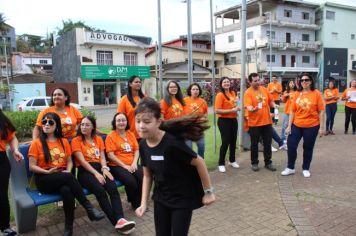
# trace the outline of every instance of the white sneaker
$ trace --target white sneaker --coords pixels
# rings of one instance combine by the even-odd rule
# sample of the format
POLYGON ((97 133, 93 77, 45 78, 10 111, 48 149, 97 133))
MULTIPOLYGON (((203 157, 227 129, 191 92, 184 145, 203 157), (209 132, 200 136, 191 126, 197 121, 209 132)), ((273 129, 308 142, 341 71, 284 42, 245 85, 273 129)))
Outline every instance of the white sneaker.
POLYGON ((311 175, 310 171, 308 170, 303 170, 303 175, 305 178, 309 178, 311 175))
POLYGON ((293 169, 286 168, 285 170, 281 172, 282 177, 283 176, 287 176, 295 173, 295 170, 293 169))
POLYGON ((286 150, 287 151, 288 150, 287 145, 288 144, 284 144, 280 147, 278 148, 281 150, 286 150))
POLYGON ((236 162, 231 162, 233 163, 229 162, 228 165, 232 166, 232 167, 237 169, 238 168, 240 167, 238 163, 235 161, 236 162))
POLYGON ((221 165, 222 166, 218 166, 218 168, 219 172, 224 173, 226 172, 226 170, 225 166, 221 165))
POLYGON ((272 146, 271 147, 271 151, 273 152, 277 152, 279 150, 277 149, 272 146))

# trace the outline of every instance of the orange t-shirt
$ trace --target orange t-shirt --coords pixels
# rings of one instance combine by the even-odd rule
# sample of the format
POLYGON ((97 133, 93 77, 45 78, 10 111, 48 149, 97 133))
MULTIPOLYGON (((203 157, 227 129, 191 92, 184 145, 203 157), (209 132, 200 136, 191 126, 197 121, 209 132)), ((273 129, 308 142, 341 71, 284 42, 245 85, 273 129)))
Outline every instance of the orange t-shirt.
POLYGON ((83 117, 81 113, 77 109, 72 106, 65 106, 66 113, 61 113, 57 112, 54 106, 51 106, 41 111, 37 118, 36 125, 40 127, 42 126, 41 122, 43 118, 43 117, 46 113, 51 112, 55 113, 59 116, 61 120, 62 130, 63 137, 68 138, 74 138, 76 135, 76 130, 77 126, 81 121, 83 117))
POLYGON ((304 92, 296 92, 293 100, 291 106, 291 111, 294 112, 294 117, 293 124, 298 127, 305 128, 314 127, 320 124, 319 117, 319 111, 325 110, 325 106, 324 101, 320 92, 315 89, 314 91, 304 92))
MULTIPOLYGON (((285 103, 284 108, 284 113, 286 114, 290 114, 291 104, 292 101, 294 97, 295 93, 296 92, 292 90, 292 91, 289 92, 289 96, 288 97, 284 97, 284 95, 282 101, 285 103)), ((287 91, 285 91, 284 94, 287 94, 287 91)))
MULTIPOLYGON (((93 139, 93 143, 92 144, 85 142, 83 142, 82 136, 78 136, 71 141, 72 153, 79 152, 83 154, 85 160, 89 163, 100 163, 101 159, 100 153, 105 150, 105 146, 103 141, 101 137, 96 135, 93 139)), ((76 165, 80 167, 80 162, 76 159, 76 165)))
MULTIPOLYGON (((238 98, 234 92, 230 92, 227 94, 226 94, 229 99, 230 100, 226 99, 226 98, 222 92, 220 92, 216 95, 215 102, 215 109, 231 109, 236 107, 236 102, 238 98)), ((231 112, 233 113, 221 114, 217 114, 218 117, 223 118, 237 118, 237 112, 231 112)))
POLYGON ((52 141, 47 141, 47 143, 50 155, 50 159, 48 163, 46 163, 44 154, 43 147, 39 138, 36 138, 31 144, 28 154, 29 157, 33 157, 37 162, 37 166, 38 166, 44 169, 49 169, 57 167, 58 168, 66 168, 67 164, 67 159, 70 158, 71 154, 71 150, 70 145, 67 139, 63 138, 62 137, 63 147, 61 144, 59 138, 55 141, 51 142, 52 141))
POLYGON ((247 111, 248 115, 248 123, 249 127, 254 127, 267 125, 272 123, 270 112, 270 104, 273 100, 272 96, 271 95, 265 87, 259 86, 259 87, 258 91, 256 91, 251 87, 246 90, 244 97, 244 107, 247 108, 248 106, 257 107, 263 107, 253 112, 247 111))
MULTIPOLYGON (((128 118, 128 122, 130 127, 130 131, 134 133, 137 139, 139 136, 136 130, 135 125, 135 107, 132 106, 126 94, 121 99, 117 109, 117 112, 122 112, 126 114, 128 118)), ((134 96, 133 98, 137 106, 138 102, 139 104, 140 98, 139 96, 134 96)))
MULTIPOLYGON (((122 138, 115 130, 109 133, 106 138, 105 143, 106 151, 107 153, 112 152, 114 152, 115 156, 126 165, 131 165, 134 159, 134 155, 136 151, 137 149, 138 151, 138 143, 134 134, 130 131, 126 131, 126 139, 122 138)), ((109 165, 112 166, 118 166, 113 162, 109 160, 109 165)))
POLYGON ((279 95, 282 91, 282 85, 280 83, 276 82, 270 82, 267 87, 268 91, 272 96, 273 97, 273 101, 277 101, 280 100, 280 95, 279 95), (273 89, 277 91, 276 92, 272 92, 272 94, 271 92, 273 89))
POLYGON ((202 114, 204 115, 208 113, 208 106, 205 100, 204 99, 199 97, 194 99, 189 96, 185 97, 184 100, 185 104, 184 109, 184 114, 202 114))
POLYGON ((12 140, 15 136, 15 132, 12 132, 8 131, 8 136, 6 140, 2 139, 1 134, 0 132, 0 151, 6 151, 6 144, 12 140))
MULTIPOLYGON (((350 93, 356 93, 356 88, 349 88, 347 89, 343 92, 342 97, 344 99, 346 99, 346 97, 350 96, 350 93)), ((356 108, 356 102, 353 102, 348 100, 346 101, 345 102, 345 106, 352 108, 356 108)))
POLYGON ((161 111, 164 120, 168 120, 173 118, 177 118, 183 116, 184 114, 184 109, 182 104, 175 98, 173 98, 172 101, 172 105, 170 106, 162 99, 160 103, 161 111))
POLYGON ((335 89, 326 89, 324 92, 324 97, 326 98, 334 96, 336 97, 334 99, 326 100, 325 99, 325 104, 328 104, 337 103, 337 102, 339 98, 339 92, 337 88, 333 88, 335 89))

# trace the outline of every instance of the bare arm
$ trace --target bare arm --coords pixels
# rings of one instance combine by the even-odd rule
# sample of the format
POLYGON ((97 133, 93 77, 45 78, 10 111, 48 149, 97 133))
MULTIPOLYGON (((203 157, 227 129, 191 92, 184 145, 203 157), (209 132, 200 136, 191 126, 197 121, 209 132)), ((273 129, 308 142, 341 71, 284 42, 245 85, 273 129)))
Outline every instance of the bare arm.
POLYGON ((223 114, 236 113, 237 111, 237 107, 233 107, 235 108, 227 109, 215 109, 216 114, 223 114))
POLYGON ((9 143, 11 151, 13 152, 13 156, 16 161, 19 162, 24 159, 23 155, 19 152, 18 147, 18 140, 16 136, 14 136, 10 141, 9 143))
POLYGON ((147 202, 149 197, 150 191, 152 184, 152 176, 150 171, 147 167, 143 167, 143 172, 144 174, 143 179, 142 190, 141 205, 140 207, 136 209, 136 215, 140 217, 144 214, 147 208, 147 202))
POLYGON ((94 175, 99 174, 90 164, 86 161, 82 153, 83 152, 77 151, 72 154, 75 156, 75 157, 78 162, 79 160, 80 165, 86 170, 92 174, 94 175))
POLYGON ((325 120, 325 111, 323 110, 322 109, 319 113, 319 120, 320 124, 319 135, 322 136, 324 135, 325 126, 324 128, 325 120))
POLYGON ((38 138, 39 136, 40 129, 39 126, 35 125, 35 126, 33 130, 32 139, 34 140, 38 138))
POLYGON ((114 153, 115 152, 110 152, 106 153, 108 154, 109 161, 110 160, 120 166, 124 168, 126 168, 124 167, 128 165, 126 165, 120 160, 116 156, 114 153))
POLYGON ((56 168, 52 168, 48 170, 42 168, 37 165, 37 161, 34 157, 30 156, 29 157, 29 167, 30 171, 35 173, 42 174, 49 174, 54 173, 59 171, 60 170, 56 168))

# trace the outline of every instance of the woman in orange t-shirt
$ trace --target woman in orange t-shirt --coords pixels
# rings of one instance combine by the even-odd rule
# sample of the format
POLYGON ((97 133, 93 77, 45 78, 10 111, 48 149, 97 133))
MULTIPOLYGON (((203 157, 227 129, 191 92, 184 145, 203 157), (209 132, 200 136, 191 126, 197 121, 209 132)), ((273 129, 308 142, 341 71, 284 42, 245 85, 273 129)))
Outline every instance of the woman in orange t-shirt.
POLYGON ((282 101, 285 105, 284 106, 284 113, 282 126, 281 133, 281 138, 284 144, 285 142, 286 144, 286 140, 285 129, 287 128, 289 120, 290 108, 292 100, 293 100, 294 94, 297 88, 296 89, 296 85, 294 79, 288 82, 288 85, 282 96, 282 101))
MULTIPOLYGON (((204 115, 205 118, 207 118, 208 112, 208 106, 206 102, 203 98, 199 97, 202 95, 202 90, 199 84, 197 83, 193 83, 187 87, 187 94, 188 96, 184 98, 184 101, 186 105, 184 107, 184 112, 186 115, 191 114, 204 115)), ((198 149, 198 155, 204 158, 205 146, 205 144, 204 135, 201 139, 196 142, 198 149)), ((187 139, 186 143, 191 149, 192 147, 192 141, 188 140, 187 139)))
POLYGON ((339 98, 339 93, 338 88, 335 87, 335 83, 334 80, 330 79, 328 83, 328 87, 324 92, 324 98, 326 106, 326 128, 325 135, 329 134, 334 135, 333 128, 334 121, 335 115, 337 111, 337 102, 339 98))
POLYGON ((220 132, 222 145, 221 143, 218 166, 219 171, 223 173, 226 172, 225 165, 225 157, 229 147, 229 162, 228 164, 234 168, 239 168, 235 155, 236 148, 237 132, 238 129, 237 124, 237 111, 241 109, 236 106, 236 100, 238 99, 235 93, 231 88, 231 83, 230 79, 226 77, 222 77, 219 82, 220 92, 216 95, 215 102, 215 111, 218 116, 218 127, 220 132))
POLYGON ((112 131, 108 135, 105 141, 105 145, 109 160, 110 171, 114 177, 124 185, 128 199, 134 210, 140 206, 143 175, 142 167, 138 165, 139 152, 138 143, 134 134, 129 129, 128 119, 125 113, 117 112, 112 121, 112 131))
POLYGON ((342 100, 346 101, 345 102, 345 129, 344 133, 347 134, 348 132, 349 124, 351 119, 352 128, 352 132, 354 136, 356 133, 356 79, 353 79, 350 83, 350 88, 347 89, 343 92, 342 96, 342 100))
POLYGON ((127 221, 124 217, 120 196, 114 179, 110 172, 110 168, 106 165, 105 150, 105 146, 101 137, 96 134, 96 122, 94 118, 89 116, 85 116, 80 123, 80 127, 78 130, 78 136, 72 140, 71 144, 73 153, 79 166, 78 171, 78 180, 81 185, 95 195, 100 206, 113 226, 120 232, 125 234, 132 232, 136 224, 134 221, 127 221), (108 194, 111 197, 109 202, 108 194))
POLYGON ((290 117, 288 126, 285 133, 289 133, 287 144, 288 146, 288 167, 280 174, 284 176, 296 173, 295 172, 295 163, 297 156, 297 148, 302 137, 303 139, 303 176, 307 178, 311 175, 309 170, 312 159, 314 146, 318 132, 321 137, 324 133, 324 126, 325 118, 324 114, 325 106, 321 93, 314 88, 314 80, 308 73, 304 73, 302 77, 299 81, 300 85, 299 90, 295 95, 291 105, 290 117))
POLYGON ((76 134, 77 127, 80 122, 82 118, 82 113, 74 107, 70 105, 70 96, 67 90, 63 88, 57 88, 52 92, 51 101, 51 106, 41 111, 37 118, 36 125, 33 131, 33 139, 39 138, 39 133, 42 125, 41 122, 45 113, 52 112, 56 113, 60 117, 63 137, 66 138, 75 138, 76 134))
POLYGON ((73 229, 75 198, 86 210, 90 221, 103 219, 105 216, 102 212, 92 207, 91 203, 87 199, 84 194, 81 186, 75 177, 70 172, 73 165, 71 157, 71 149, 68 140, 62 137, 60 117, 55 113, 50 112, 43 115, 43 118, 41 122, 42 126, 39 134, 39 138, 35 139, 31 144, 28 154, 29 160, 29 167, 30 171, 34 172, 35 182, 39 191, 48 194, 60 194, 63 199, 63 207, 65 215, 65 228, 64 235, 72 235, 73 229))
POLYGON ((141 80, 138 76, 134 75, 134 76, 130 77, 128 81, 128 90, 127 95, 124 95, 121 99, 117 109, 117 112, 122 112, 126 114, 128 118, 130 129, 130 131, 134 133, 137 139, 139 139, 139 137, 135 128, 135 109, 138 103, 144 96, 144 95, 141 88, 142 84, 141 80))
POLYGON ((179 85, 176 81, 172 81, 172 80, 167 83, 166 88, 166 93, 164 97, 161 101, 160 103, 161 107, 161 111, 164 120, 167 120, 180 117, 184 115, 184 108, 185 104, 180 86, 179 85))
POLYGON ((16 235, 16 232, 10 228, 9 221, 10 223, 10 207, 8 199, 8 189, 11 167, 9 160, 6 153, 6 144, 9 144, 14 158, 17 162, 21 162, 24 156, 19 152, 18 147, 18 141, 15 135, 16 130, 14 126, 11 122, 0 109, 0 231, 5 235, 16 235))

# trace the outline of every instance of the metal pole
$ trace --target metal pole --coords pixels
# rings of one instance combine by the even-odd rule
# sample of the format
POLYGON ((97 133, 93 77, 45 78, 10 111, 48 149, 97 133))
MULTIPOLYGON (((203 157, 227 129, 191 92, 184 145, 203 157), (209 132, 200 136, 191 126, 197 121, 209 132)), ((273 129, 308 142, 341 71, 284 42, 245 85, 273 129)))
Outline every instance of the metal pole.
POLYGON ((270 74, 269 72, 270 78, 270 82, 272 78, 272 12, 269 12, 269 32, 270 30, 269 37, 270 43, 269 47, 270 46, 269 50, 270 58, 270 74))
POLYGON ((192 72, 193 70, 192 51, 192 35, 191 16, 191 0, 187 0, 187 21, 188 33, 187 37, 188 49, 188 84, 194 83, 193 82, 192 72))
POLYGON ((238 139, 239 143, 238 147, 239 147, 240 151, 242 150, 243 140, 244 115, 244 103, 245 81, 246 76, 245 78, 246 71, 245 73, 246 64, 245 66, 246 60, 246 11, 247 7, 246 4, 246 0, 242 0, 241 5, 242 9, 241 10, 242 16, 240 16, 241 24, 241 59, 240 88, 240 103, 241 109, 239 119, 238 139))
POLYGON ((160 0, 157 0, 158 10, 158 44, 159 62, 159 66, 158 70, 159 76, 159 87, 160 99, 164 98, 163 97, 163 87, 162 70, 162 48, 161 31, 161 7, 160 0))
POLYGON ((212 87, 212 94, 213 114, 213 120, 214 138, 213 142, 214 148, 214 153, 216 153, 216 115, 214 106, 215 100, 215 56, 215 44, 213 26, 213 15, 212 0, 210 0, 210 27, 211 33, 210 31, 211 49, 211 65, 212 81, 211 79, 212 87))
POLYGON ((5 64, 6 72, 6 76, 9 92, 8 91, 9 98, 9 102, 10 110, 12 110, 11 94, 10 87, 9 75, 8 70, 7 52, 6 47, 6 39, 7 38, 3 37, 4 47, 5 64))

